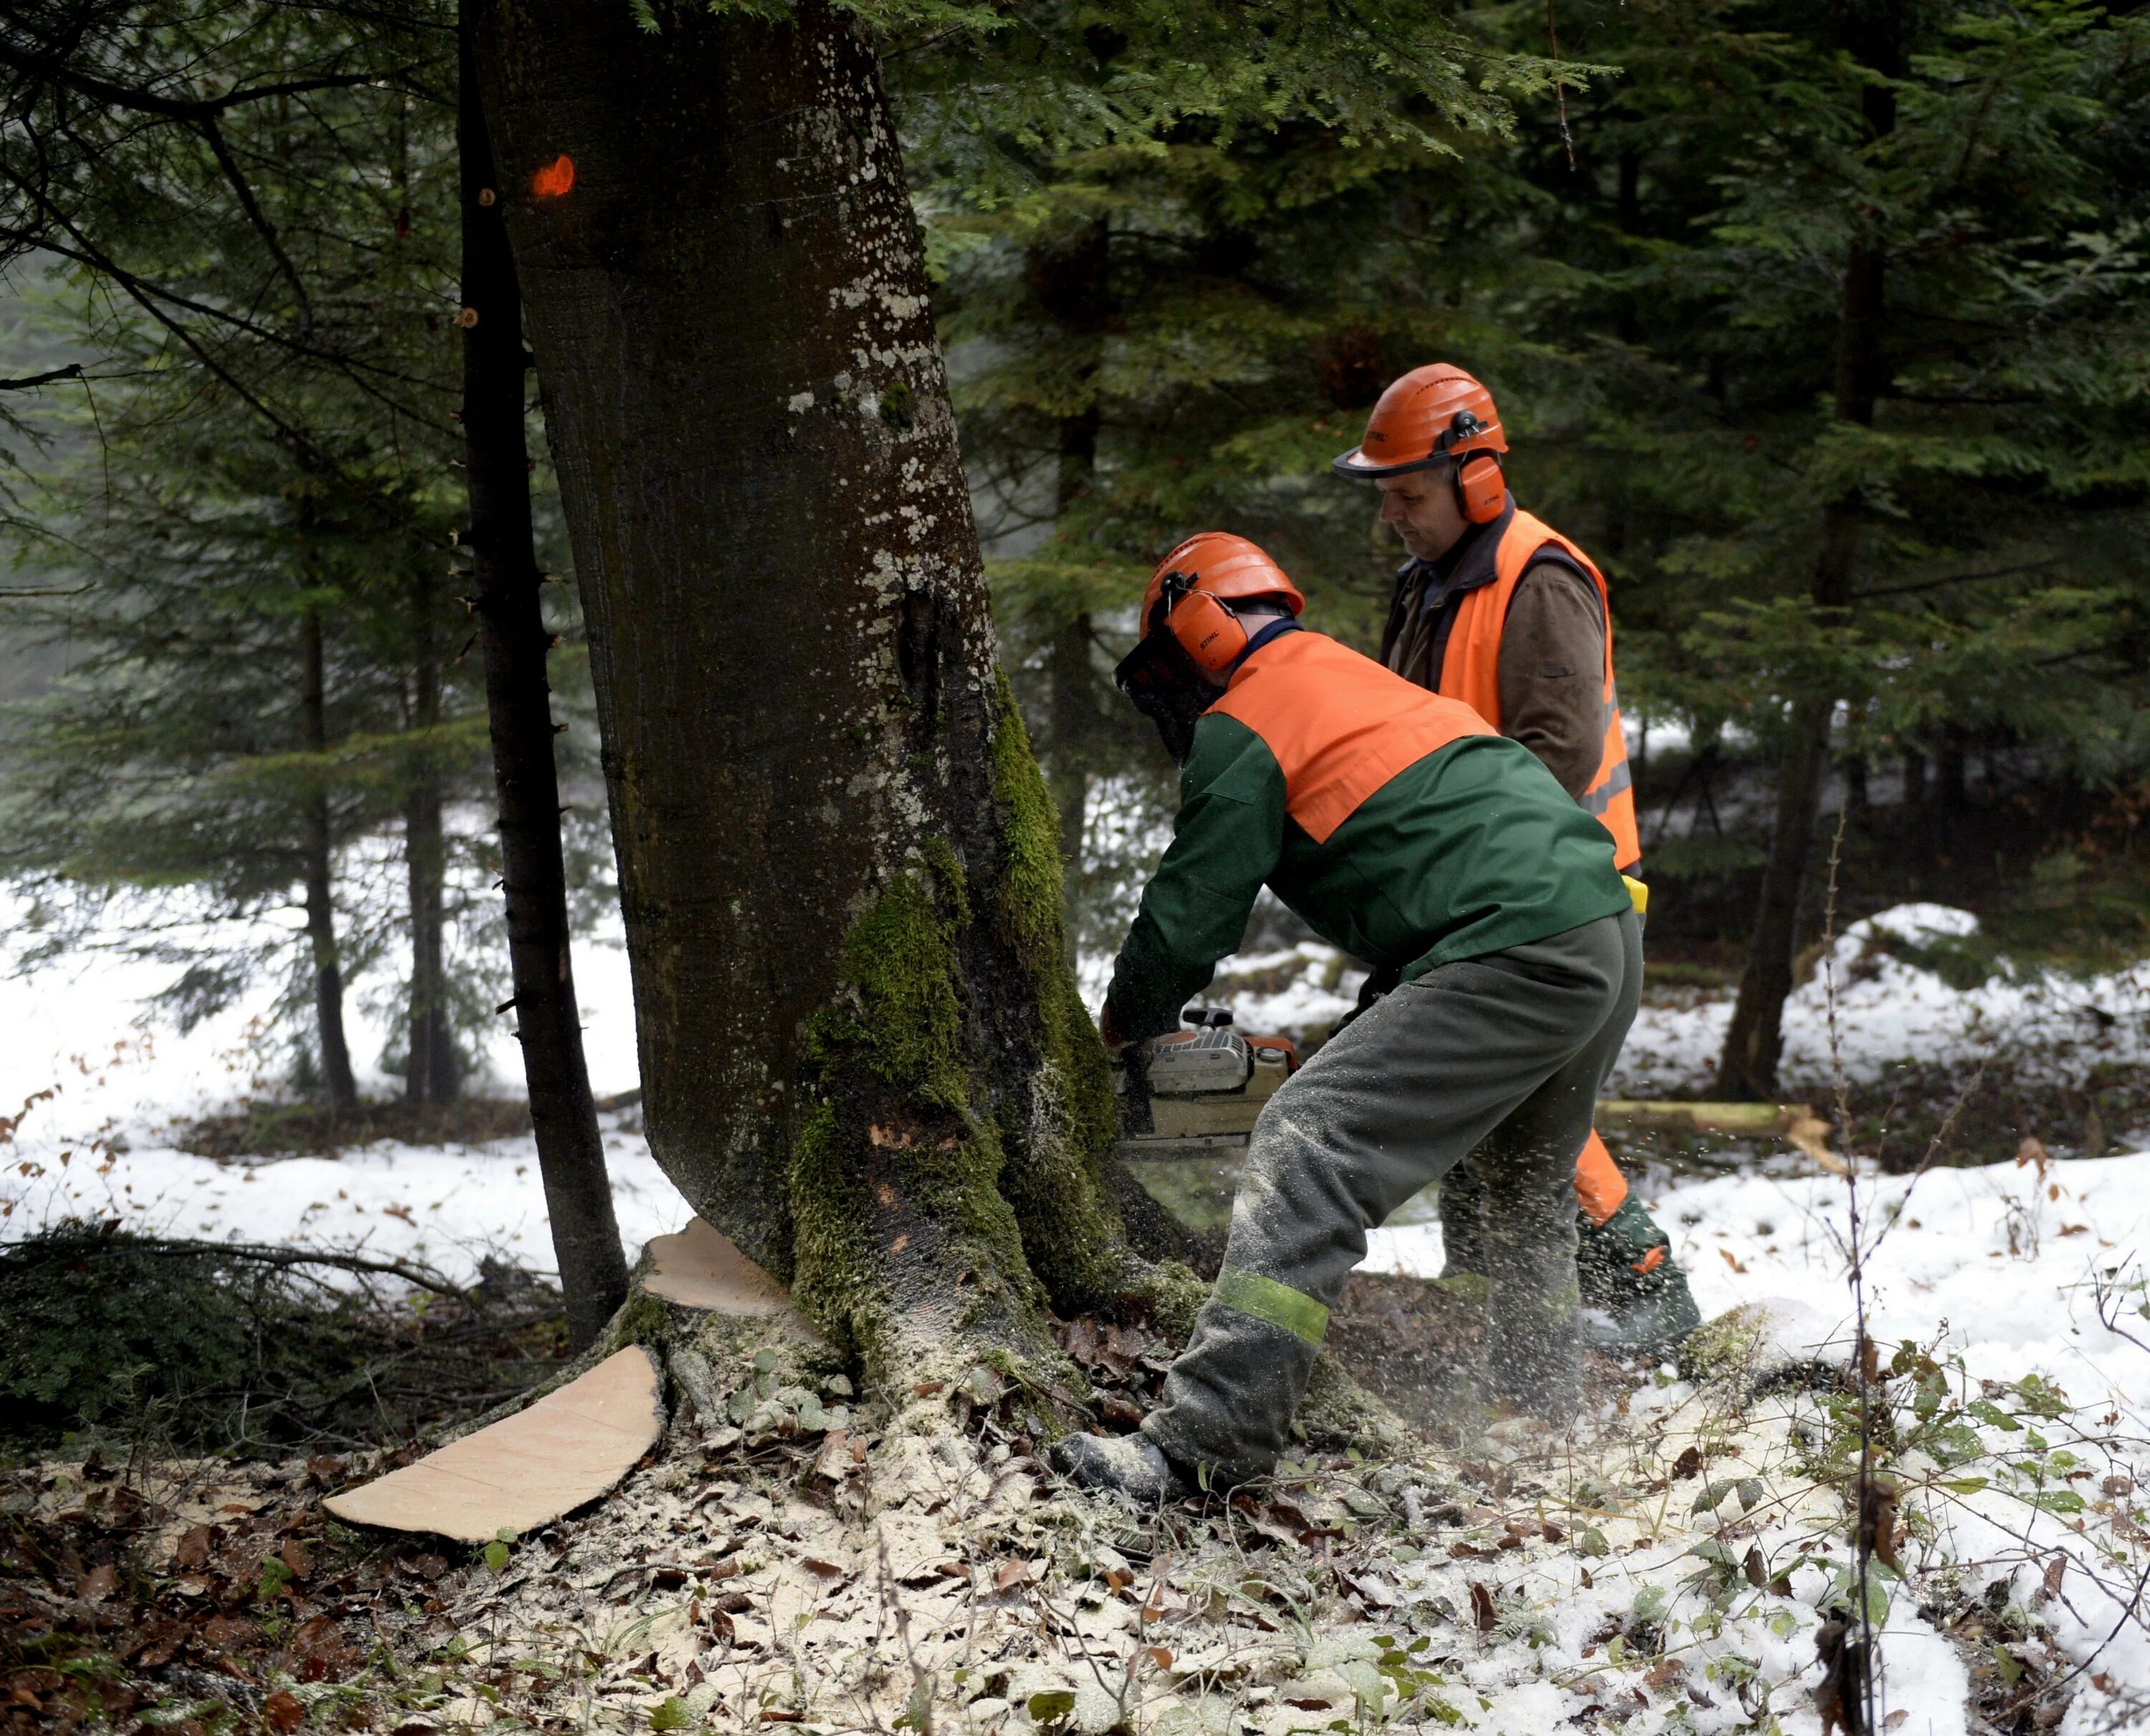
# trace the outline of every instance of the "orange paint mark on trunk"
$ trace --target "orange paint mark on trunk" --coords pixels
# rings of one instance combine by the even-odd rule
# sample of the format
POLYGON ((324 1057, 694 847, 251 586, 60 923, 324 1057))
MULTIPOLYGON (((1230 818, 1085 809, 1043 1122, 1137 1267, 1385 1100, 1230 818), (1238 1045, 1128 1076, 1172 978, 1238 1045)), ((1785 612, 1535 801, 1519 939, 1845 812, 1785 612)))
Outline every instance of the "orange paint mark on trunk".
POLYGON ((550 164, 538 170, 532 178, 532 192, 541 199, 559 198, 571 191, 575 183, 576 171, 574 162, 570 156, 562 153, 550 164))

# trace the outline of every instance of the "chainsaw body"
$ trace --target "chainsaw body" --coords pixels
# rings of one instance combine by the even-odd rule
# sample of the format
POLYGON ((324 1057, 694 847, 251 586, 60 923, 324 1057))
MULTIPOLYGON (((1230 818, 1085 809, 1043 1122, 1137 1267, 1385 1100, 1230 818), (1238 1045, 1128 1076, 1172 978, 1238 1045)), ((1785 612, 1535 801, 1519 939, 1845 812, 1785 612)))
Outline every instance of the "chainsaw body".
POLYGON ((1245 1036, 1232 1028, 1229 1009, 1194 1008, 1183 1013, 1184 1028, 1131 1049, 1115 1080, 1121 1098, 1123 1155, 1132 1158, 1187 1157, 1243 1150, 1262 1108, 1297 1066, 1296 1048, 1286 1039, 1245 1036))

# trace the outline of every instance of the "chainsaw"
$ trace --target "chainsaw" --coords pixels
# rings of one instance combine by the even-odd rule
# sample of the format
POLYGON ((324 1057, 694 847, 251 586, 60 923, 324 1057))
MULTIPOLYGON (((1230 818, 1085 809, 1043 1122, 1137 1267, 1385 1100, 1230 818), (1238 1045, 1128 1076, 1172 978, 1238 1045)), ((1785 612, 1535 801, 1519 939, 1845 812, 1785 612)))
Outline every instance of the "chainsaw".
POLYGON ((1123 1156, 1150 1160, 1235 1155, 1244 1151, 1260 1110, 1300 1064, 1295 1045, 1285 1038, 1244 1035, 1235 1029, 1230 1009, 1194 1005, 1184 1009, 1181 1029, 1130 1049, 1115 1077, 1120 1095, 1123 1156))

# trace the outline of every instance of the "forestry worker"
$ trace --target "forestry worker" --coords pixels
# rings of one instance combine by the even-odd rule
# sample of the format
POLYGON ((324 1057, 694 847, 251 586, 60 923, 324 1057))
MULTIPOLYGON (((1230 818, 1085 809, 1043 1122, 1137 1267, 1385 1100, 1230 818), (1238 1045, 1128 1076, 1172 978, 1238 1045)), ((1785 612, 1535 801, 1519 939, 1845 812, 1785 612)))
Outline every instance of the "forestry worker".
MULTIPOLYGON (((1617 698, 1606 580, 1579 547, 1518 506, 1501 468, 1507 445, 1493 397, 1476 379, 1449 364, 1433 364, 1406 373, 1386 389, 1371 413, 1361 445, 1334 460, 1336 475, 1377 485, 1381 515, 1411 557, 1401 567, 1380 653, 1385 666, 1417 686, 1468 704, 1502 734, 1522 742, 1612 838, 1617 868, 1639 878, 1641 853, 1629 767, 1617 698)), ((1669 1258, 1668 1243, 1592 1130, 1576 1164, 1581 1280, 1591 1341, 1612 1351, 1659 1352, 1682 1340, 1700 1321, 1685 1278, 1669 1258)), ((1467 1168, 1440 1194, 1447 1281, 1471 1284, 1483 1271, 1476 1171, 1467 1168)), ((1390 986, 1379 975, 1370 980, 1362 1004, 1390 986)))
POLYGON ((1229 1482, 1268 1472, 1281 1450, 1342 1284, 1366 1251, 1366 1233, 1420 1190, 1467 1162, 1478 1174, 1488 1345, 1484 1386, 1492 1400, 1558 1420, 1577 1404, 1580 1350, 1572 1167, 1640 994, 1640 926, 1609 835, 1523 745, 1502 737, 1463 702, 1430 692, 1299 622, 1303 596, 1262 549, 1229 534, 1203 533, 1172 551, 1151 579, 1142 609, 1143 638, 1115 676, 1184 767, 1175 833, 1118 957, 1102 1025, 1116 1047, 1176 1029, 1183 1004, 1237 944, 1264 884, 1332 943, 1392 974, 1397 986, 1336 1034, 1268 1101, 1252 1134, 1219 1277, 1139 1437, 1071 1437, 1054 1448, 1055 1463, 1078 1481, 1160 1500, 1201 1477, 1229 1482))

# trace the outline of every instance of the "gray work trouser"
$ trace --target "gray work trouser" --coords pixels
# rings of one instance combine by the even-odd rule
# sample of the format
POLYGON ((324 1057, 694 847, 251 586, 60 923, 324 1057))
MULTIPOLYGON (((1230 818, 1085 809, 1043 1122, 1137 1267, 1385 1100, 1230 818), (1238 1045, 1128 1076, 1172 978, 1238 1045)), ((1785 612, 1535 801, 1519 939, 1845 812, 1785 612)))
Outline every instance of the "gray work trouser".
POLYGON ((1211 1466, 1227 1481, 1263 1474, 1275 1463, 1344 1281, 1366 1253, 1366 1231, 1468 1155, 1485 1180, 1489 1396, 1556 1420, 1573 1411, 1580 1378, 1573 1165, 1591 1128, 1597 1094, 1623 1042, 1641 991, 1640 924, 1632 913, 1607 917, 1551 938, 1439 968, 1389 994, 1329 1041, 1274 1096, 1257 1122, 1234 1205, 1224 1270, 1143 1432, 1177 1462, 1211 1466))

